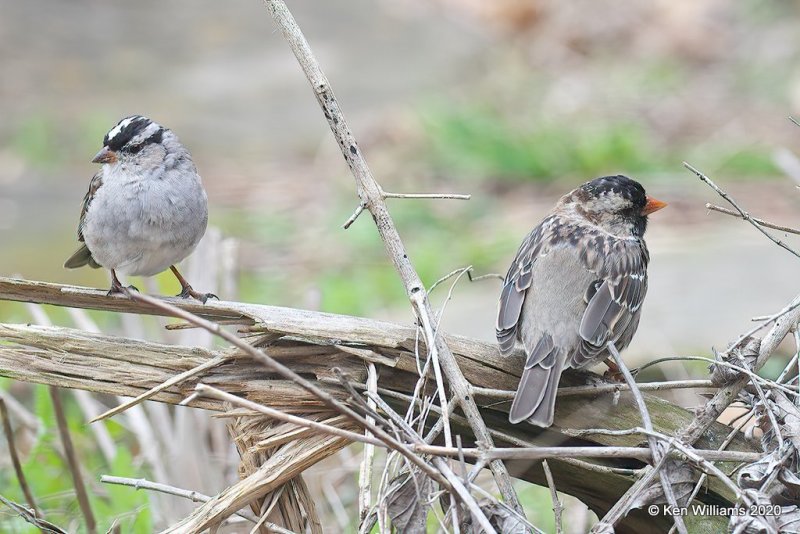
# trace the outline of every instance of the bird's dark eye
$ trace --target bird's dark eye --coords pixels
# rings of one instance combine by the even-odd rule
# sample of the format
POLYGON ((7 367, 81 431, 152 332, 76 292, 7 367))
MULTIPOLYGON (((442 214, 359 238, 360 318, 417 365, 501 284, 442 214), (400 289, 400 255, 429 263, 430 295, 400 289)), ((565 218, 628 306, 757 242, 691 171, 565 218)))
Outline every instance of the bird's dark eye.
POLYGON ((135 154, 141 151, 144 146, 144 143, 140 144, 135 144, 137 145, 128 144, 122 147, 121 151, 125 153, 131 154, 135 154))
POLYGON ((140 142, 135 144, 131 143, 128 143, 121 148, 121 151, 130 154, 135 154, 141 151, 146 145, 151 144, 159 143, 162 141, 164 132, 163 128, 159 128, 158 130, 145 139, 140 142))

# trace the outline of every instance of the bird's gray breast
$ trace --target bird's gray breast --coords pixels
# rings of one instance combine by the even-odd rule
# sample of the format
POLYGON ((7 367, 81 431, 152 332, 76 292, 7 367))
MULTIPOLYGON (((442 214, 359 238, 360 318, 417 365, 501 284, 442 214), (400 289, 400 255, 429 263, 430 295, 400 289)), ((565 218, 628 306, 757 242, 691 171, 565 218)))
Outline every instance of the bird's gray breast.
POLYGON ((207 199, 197 173, 172 169, 165 172, 141 175, 104 171, 103 186, 99 188, 87 211, 84 229, 85 240, 95 259, 102 265, 129 274, 153 275, 182 260, 192 251, 204 234, 207 224, 207 199))

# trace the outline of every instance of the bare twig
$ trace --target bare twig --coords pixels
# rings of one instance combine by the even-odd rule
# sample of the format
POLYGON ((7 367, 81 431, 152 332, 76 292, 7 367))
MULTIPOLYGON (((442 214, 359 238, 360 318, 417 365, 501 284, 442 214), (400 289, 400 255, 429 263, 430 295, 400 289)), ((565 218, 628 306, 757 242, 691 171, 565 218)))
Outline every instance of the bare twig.
POLYGON ((39 428, 40 424, 36 416, 27 409, 11 395, 6 391, 0 389, 0 398, 5 402, 9 415, 13 415, 21 425, 30 430, 36 432, 39 428))
MULTIPOLYGON (((647 461, 653 458, 652 451, 649 447, 579 446, 535 446, 506 448, 502 447, 494 447, 490 449, 446 447, 429 445, 415 444, 412 449, 422 454, 445 456, 456 458, 462 453, 465 458, 476 459, 507 459, 524 460, 559 459, 564 457, 583 458, 629 458, 647 461)), ((760 459, 763 455, 753 452, 727 451, 720 451, 716 449, 693 449, 693 454, 708 461, 743 462, 751 462, 760 459)), ((600 429, 574 430, 575 436, 583 433, 587 435, 601 433, 611 435, 645 434, 641 428, 618 431, 608 431, 600 429)), ((669 451, 669 456, 680 457, 679 451, 669 451)))
POLYGON ((53 406, 58 429, 69 469, 71 473, 78 503, 85 520, 88 534, 94 534, 96 531, 96 524, 82 476, 79 462, 72 442, 58 388, 50 387, 49 391, 53 406))
POLYGON ((440 284, 457 275, 461 276, 465 273, 467 273, 472 270, 472 265, 456 269, 452 271, 441 277, 437 280, 429 287, 428 292, 429 297, 433 292, 440 284))
POLYGON ((139 404, 161 392, 171 387, 190 379, 224 363, 232 358, 232 355, 218 356, 182 373, 176 375, 136 397, 120 405, 101 414, 89 421, 90 424, 94 423, 121 413, 139 404))
POLYGON ((553 506, 553 510, 555 521, 556 534, 562 534, 563 530, 562 523, 562 516, 563 506, 561 502, 559 501, 554 481, 547 460, 542 461, 542 467, 544 471, 549 489, 551 494, 551 498, 553 506))
MULTIPOLYGON (((390 198, 411 199, 448 199, 469 200, 472 196, 467 194, 433 193, 392 193, 381 190, 381 198, 386 199, 390 198)), ((358 218, 367 206, 363 200, 356 208, 353 213, 343 225, 343 229, 348 229, 358 218)))
MULTIPOLYGON (((612 457, 628 457, 646 461, 652 458, 650 448, 632 447, 558 447, 542 447, 529 440, 525 440, 498 430, 491 429, 493 437, 515 446, 516 448, 462 449, 462 455, 478 460, 477 464, 483 459, 514 459, 535 460, 551 458, 574 465, 586 470, 602 473, 615 473, 628 476, 635 475, 637 470, 606 467, 577 460, 578 457, 597 458, 612 457)), ((722 452, 696 449, 696 453, 707 459, 714 461, 747 462, 756 460, 761 457, 760 453, 741 452, 722 452)), ((627 435, 638 432, 634 430, 615 431, 604 429, 591 429, 581 430, 561 429, 566 436, 580 436, 585 434, 598 433, 610 435, 627 435)), ((415 450, 423 453, 457 457, 459 449, 443 447, 416 445, 415 450)), ((378 387, 379 394, 412 403, 420 401, 408 395, 378 387)), ((366 390, 366 385, 350 383, 352 387, 366 390)), ((466 422, 459 416, 455 416, 453 420, 461 424, 466 422)), ((431 406, 432 411, 439 412, 439 406, 431 406)), ((671 456, 676 455, 673 450, 671 456)))
POLYGON ((362 202, 356 208, 353 213, 343 225, 343 229, 348 229, 357 219, 364 210, 366 205, 362 202))
POLYGON ((658 364, 673 361, 701 361, 720 366, 729 368, 747 376, 754 384, 758 383, 770 388, 778 389, 789 395, 797 395, 798 393, 790 388, 773 380, 765 379, 748 368, 737 365, 727 361, 698 356, 676 356, 655 359, 644 364, 637 369, 637 372, 658 364))
POLYGON ((686 162, 683 162, 684 166, 713 189, 724 199, 734 207, 741 217, 751 223, 755 228, 769 239, 780 247, 786 250, 800 259, 800 254, 780 240, 776 238, 762 228, 762 225, 755 221, 748 212, 744 211, 725 191, 720 188, 704 174, 686 162))
MULTIPOLYGON (((752 221, 763 227, 769 228, 789 233, 800 235, 800 230, 793 228, 772 223, 755 217, 751 217, 752 221)), ((705 207, 710 210, 722 213, 743 219, 745 218, 739 212, 711 204, 712 203, 706 203, 705 207)))
POLYGON ((766 396, 761 386, 757 380, 751 380, 752 383, 763 405, 775 435, 775 438, 778 443, 778 449, 783 449, 784 442, 780 427, 777 422, 775 415, 770 407, 769 403, 767 401, 766 396))
MULTIPOLYGON (((656 431, 638 427, 633 429, 621 430, 591 429, 587 429, 583 431, 576 431, 575 435, 584 434, 600 434, 617 435, 640 434, 660 440, 675 448, 681 454, 702 468, 712 473, 726 485, 734 494, 737 499, 744 498, 747 503, 750 504, 749 498, 744 495, 739 487, 724 473, 711 463, 713 461, 723 461, 715 458, 717 453, 726 452, 720 449, 713 451, 705 451, 702 453, 698 450, 684 444, 672 436, 668 436, 656 431)), ((759 459, 764 458, 760 454, 759 459)))
MULTIPOLYGON (((749 412, 750 417, 744 417, 733 429, 722 443, 718 450, 724 451, 736 435, 748 422, 751 418, 753 412, 749 412)), ((693 502, 708 477, 708 476, 704 471, 701 475, 686 502, 688 504, 693 502)), ((672 534, 675 528, 673 527, 668 534, 672 534)))
POLYGON ((470 282, 476 282, 485 280, 490 279, 496 279, 501 281, 501 282, 505 280, 505 276, 499 273, 488 273, 483 275, 477 276, 473 276, 470 270, 467 274, 470 282))
MULTIPOLYGON (((477 493, 479 493, 492 502, 516 517, 518 520, 534 534, 544 534, 546 533, 534 525, 524 517, 514 511, 511 507, 504 503, 497 500, 495 496, 485 490, 475 483, 472 487, 477 493)), ((485 469, 485 466, 481 466, 479 470, 485 469)))
POLYGON ((798 295, 786 306, 778 312, 763 319, 761 323, 748 331, 742 334, 733 342, 728 346, 735 347, 742 343, 747 338, 780 319, 799 307, 800 307, 800 295, 798 295))
MULTIPOLYGON (((607 347, 620 371, 623 375, 628 385, 640 412, 644 426, 647 431, 652 432, 653 430, 652 422, 645 402, 637 386, 634 378, 628 369, 616 347, 613 341, 608 341, 607 347)), ((663 490, 668 503, 673 509, 677 509, 677 503, 669 477, 662 474, 660 479, 663 490)), ((662 458, 664 451, 654 437, 648 435, 648 439, 653 456, 653 462, 659 462, 662 458)), ((688 534, 687 530, 682 517, 680 514, 673 514, 674 523, 680 534, 688 534)))
MULTIPOLYGON (((374 445, 369 444, 365 444, 359 471, 359 518, 360 524, 365 521, 371 508, 372 499, 371 488, 375 449, 374 445)), ((369 362, 368 367, 367 383, 368 391, 375 393, 377 390, 377 372, 374 364, 369 362)), ((368 399, 369 408, 376 409, 374 401, 368 399)), ((367 416, 367 421, 375 422, 371 416, 367 416)), ((370 436, 369 430, 365 430, 365 435, 370 436)))
MULTIPOLYGON (((560 387, 557 392, 557 397, 582 396, 591 396, 630 390, 628 384, 609 383, 605 384, 596 384, 582 386, 560 387)), ((637 383, 638 389, 642 391, 658 391, 691 388, 709 388, 714 387, 711 380, 703 379, 687 380, 637 383)), ((516 391, 510 390, 502 390, 472 386, 473 394, 486 397, 510 400, 514 398, 516 391)))
MULTIPOLYGON (((435 342, 436 334, 431 321, 431 317, 424 313, 418 313, 418 317, 427 341, 430 358, 434 373, 438 397, 440 406, 445 407, 449 404, 445 388, 439 356, 439 344, 435 342)), ((449 410, 443 409, 441 413, 444 433, 445 443, 448 447, 452 446, 452 438, 449 417, 449 410)), ((417 310, 423 310, 426 304, 422 300, 424 296, 421 291, 411 296, 413 302, 417 305, 417 310)))
POLYGON ((277 491, 272 494, 271 501, 267 507, 261 513, 261 517, 252 529, 251 528, 250 534, 255 534, 263 524, 268 526, 271 524, 267 520, 277 504, 287 485, 285 485, 280 487, 277 491))
POLYGON ((452 299, 455 288, 463 276, 467 273, 471 271, 472 267, 471 265, 460 270, 460 273, 456 271, 458 273, 455 279, 452 283, 444 300, 437 314, 437 321, 434 335, 439 335, 442 320, 446 308, 448 304, 452 299))
POLYGON ((796 372, 797 370, 798 359, 800 358, 800 332, 798 329, 794 329, 793 335, 796 349, 795 353, 779 375, 774 381, 781 384, 788 382, 793 371, 796 372))
POLYGON ((200 383, 195 387, 196 393, 202 396, 208 396, 228 402, 268 416, 277 420, 347 439, 353 441, 372 445, 384 446, 383 442, 376 438, 329 425, 282 412, 223 391, 208 385, 200 383))
MULTIPOLYGON (((193 502, 208 502, 212 498, 194 490, 188 490, 161 483, 152 482, 145 479, 136 479, 106 475, 101 475, 100 482, 108 484, 122 485, 132 487, 137 490, 142 489, 173 495, 187 499, 193 502)), ((256 523, 260 520, 253 513, 244 508, 234 513, 252 523, 256 523)), ((290 531, 272 523, 265 523, 272 530, 284 534, 294 534, 290 531)))
POLYGON ((2 426, 6 437, 9 453, 16 476, 25 497, 27 503, 35 516, 39 517, 43 517, 43 515, 36 505, 36 501, 24 475, 19 457, 9 416, 4 398, 0 398, 0 419, 2 419, 2 426))
MULTIPOLYGON (((202 394, 221 399, 226 401, 269 416, 280 420, 326 433, 338 436, 353 441, 358 441, 369 444, 383 446, 384 444, 379 440, 371 436, 367 436, 321 423, 290 415, 230 394, 209 386, 198 384, 196 387, 196 391, 202 394)), ((407 449, 405 445, 401 444, 397 450, 405 455, 414 455, 411 451, 407 449)), ((449 487, 446 482, 444 487, 449 487)))
MULTIPOLYGON (((785 380, 787 376, 791 376, 791 371, 787 371, 789 369, 794 368, 795 372, 795 378, 798 382, 797 389, 800 394, 800 330, 795 327, 793 334, 795 342, 796 350, 795 354, 790 362, 786 367, 786 376, 782 372, 782 376, 778 378, 779 383, 783 379, 785 380)), ((800 407, 800 395, 795 397, 795 405, 800 407)))
MULTIPOLYGON (((434 457, 433 460, 435 466, 445 475, 452 485, 454 492, 457 493, 461 500, 481 527, 488 533, 495 532, 485 515, 469 492, 467 488, 444 460, 438 457, 434 457)), ((398 426, 414 444, 414 448, 427 446, 421 436, 401 417, 393 410, 376 394, 372 394, 368 392, 367 395, 389 416, 390 420, 398 426)), ((445 447, 446 449, 454 451, 456 458, 458 456, 461 449, 452 447, 445 447)))
POLYGON ((409 194, 403 193, 392 193, 383 191, 381 196, 385 199, 391 198, 412 199, 446 199, 469 200, 471 199, 471 195, 467 194, 436 193, 413 193, 409 194))
POLYGON ((673 447, 677 449, 689 459, 704 469, 712 473, 728 487, 733 492, 737 499, 742 499, 749 504, 753 504, 750 500, 729 477, 712 463, 698 454, 697 451, 686 445, 676 438, 646 429, 638 429, 643 433, 661 440, 673 447))
MULTIPOLYGON (((430 429, 423 440, 427 443, 432 443, 442 431, 444 423, 444 418, 439 418, 430 429)), ((456 399, 451 399, 447 406, 441 407, 436 406, 431 403, 428 407, 428 410, 435 413, 441 414, 446 411, 450 414, 449 418, 453 419, 453 411, 456 406, 456 399)), ((462 422, 466 423, 466 419, 460 418, 462 422)), ((412 402, 416 403, 416 399, 412 402)), ((492 432, 491 428, 489 432, 492 432)))
MULTIPOLYGON (((378 419, 379 415, 371 406, 379 406, 390 418, 389 424, 397 425, 400 430, 395 432, 398 436, 398 441, 402 440, 401 434, 405 434, 405 441, 409 440, 416 443, 423 443, 422 439, 409 423, 383 401, 375 392, 367 391, 367 400, 365 401, 342 373, 337 369, 333 369, 340 382, 350 394, 353 401, 357 403, 369 414, 378 419)), ((467 490, 468 484, 464 485, 463 489, 458 485, 459 481, 447 463, 440 458, 434 458, 432 463, 448 478, 461 499, 479 523, 483 525, 489 525, 488 519, 483 514, 479 507, 467 490)), ((450 510, 454 512, 452 516, 454 534, 459 534, 459 525, 456 506, 456 494, 450 490, 449 497, 451 504, 450 510)), ((446 519, 450 514, 446 514, 446 519)))
MULTIPOLYGON (((429 444, 442 429, 445 433, 445 442, 446 446, 452 446, 450 435, 450 416, 456 406, 457 402, 455 398, 447 402, 443 383, 440 382, 440 373, 435 373, 441 409, 441 417, 434 427, 425 439, 429 444)), ((439 334, 441 322, 446 308, 452 297, 455 287, 464 275, 472 270, 472 265, 453 271, 433 284, 428 292, 429 296, 438 284, 443 282, 452 276, 457 275, 452 283, 437 315, 436 327, 433 332, 426 332, 426 340, 435 339, 439 334)), ((429 352, 435 370, 440 369, 436 349, 429 352)), ((452 506, 454 525, 457 530, 458 512, 456 507, 452 506)), ((420 376, 419 386, 423 385, 424 371, 420 376)), ((423 319, 423 330, 427 323, 423 319)), ((415 394, 419 393, 419 389, 415 389, 415 394)), ((421 424, 425 422, 421 416, 421 424)))
POLYGON ((0 503, 4 504, 10 508, 27 522, 33 525, 37 528, 44 534, 67 534, 67 532, 54 524, 36 516, 32 510, 30 510, 19 504, 9 500, 0 495, 0 503))

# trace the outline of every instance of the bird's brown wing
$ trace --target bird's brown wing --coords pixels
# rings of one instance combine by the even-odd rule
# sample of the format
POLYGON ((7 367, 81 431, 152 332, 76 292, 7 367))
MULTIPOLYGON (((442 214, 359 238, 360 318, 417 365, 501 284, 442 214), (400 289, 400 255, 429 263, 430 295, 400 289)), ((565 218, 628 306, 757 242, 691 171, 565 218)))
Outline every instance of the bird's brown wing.
POLYGON ((84 198, 82 203, 78 229, 78 240, 84 242, 83 230, 85 218, 88 208, 98 190, 102 185, 103 182, 102 177, 102 171, 100 171, 94 175, 90 182, 89 188, 84 198))
MULTIPOLYGON (((93 176, 90 182, 89 188, 83 200, 81 210, 77 233, 78 239, 82 244, 85 240, 83 232, 86 214, 89 206, 98 190, 102 185, 102 171, 100 171, 93 176)), ((84 244, 64 263, 64 268, 77 268, 88 264, 93 268, 99 268, 100 266, 93 258, 87 246, 84 244)))
POLYGON ((594 272, 598 273, 598 279, 588 289, 586 295, 587 307, 582 317, 579 332, 583 342, 572 358, 570 365, 579 368, 586 365, 605 349, 606 344, 613 340, 620 350, 629 344, 638 323, 641 306, 647 290, 647 267, 649 260, 647 249, 642 240, 607 240, 604 244, 608 248, 596 260, 594 265, 586 265, 594 272))
POLYGON ((533 264, 539 256, 550 248, 555 235, 553 231, 555 216, 550 216, 543 220, 525 239, 518 250, 506 276, 499 300, 498 313, 496 325, 496 334, 501 354, 509 354, 514 347, 516 341, 518 324, 526 293, 530 287, 532 278, 531 272, 533 264))

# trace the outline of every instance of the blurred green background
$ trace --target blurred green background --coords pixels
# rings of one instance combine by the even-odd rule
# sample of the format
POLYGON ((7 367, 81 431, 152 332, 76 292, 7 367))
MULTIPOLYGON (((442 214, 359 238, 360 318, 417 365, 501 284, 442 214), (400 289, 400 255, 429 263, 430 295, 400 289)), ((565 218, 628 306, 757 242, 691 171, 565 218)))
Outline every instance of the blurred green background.
MULTIPOLYGON (((477 274, 504 272, 520 241, 560 195, 586 180, 603 174, 626 173, 641 181, 651 194, 671 204, 652 218, 648 235, 652 258, 651 286, 639 334, 628 352, 633 364, 658 355, 710 351, 746 330, 751 316, 777 311, 798 291, 795 260, 739 221, 706 212, 704 202, 722 203, 680 164, 684 159, 702 170, 757 215, 788 225, 799 225, 796 182, 800 165, 792 153, 800 143, 800 130, 785 118, 800 112, 799 7, 791 2, 701 0, 681 2, 662 0, 628 2, 532 0, 342 0, 335 2, 296 0, 289 3, 328 76, 377 179, 388 192, 469 192, 471 200, 390 200, 390 208, 416 268, 427 285, 456 268, 473 265, 477 274)), ((362 217, 348 231, 341 228, 357 204, 352 179, 300 69, 260 2, 191 1, 119 3, 0 0, 0 212, 0 274, 106 288, 109 279, 103 270, 64 271, 60 266, 73 249, 80 201, 96 168, 90 162, 105 132, 126 114, 143 113, 173 129, 191 150, 209 193, 211 224, 236 241, 238 298, 249 301, 411 321, 411 310, 369 217, 362 217)), ((74 511, 62 465, 48 448, 50 417, 39 389, 4 381, 46 423, 25 467, 38 481, 35 492, 53 496, 54 507, 74 511)), ((447 330, 492 339, 498 281, 459 284, 443 321, 447 330)), ((139 509, 140 532, 151 529, 144 494, 118 490, 106 518, 139 509)), ((97 461, 86 438, 87 471, 137 476, 129 461, 135 446, 113 467, 97 461)), ((29 309, 0 301, 0 321, 30 322, 29 309)), ((546 497, 526 498, 536 524, 552 520, 546 497)), ((6 468, 0 475, 0 494, 22 500, 6 468)), ((120 331, 117 315, 91 315, 105 332, 120 331)), ((157 277, 158 289, 169 295, 179 290, 169 275, 157 277)), ((676 366, 667 376, 703 375, 704 369, 676 366)), ((3 509, 1 526, 28 532, 3 509)), ((65 311, 48 310, 54 321, 69 325, 65 311)), ((72 417, 78 436, 86 433, 77 410, 72 417)), ((125 444, 125 432, 110 423, 115 436, 125 444)))

